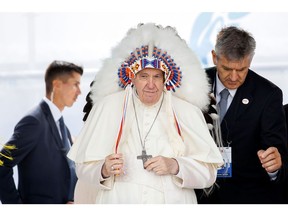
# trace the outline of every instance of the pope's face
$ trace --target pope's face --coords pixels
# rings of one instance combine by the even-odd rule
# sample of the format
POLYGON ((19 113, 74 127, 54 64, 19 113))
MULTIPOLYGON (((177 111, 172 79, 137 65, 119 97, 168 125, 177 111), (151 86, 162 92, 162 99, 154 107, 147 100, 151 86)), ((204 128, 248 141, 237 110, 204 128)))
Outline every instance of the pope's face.
POLYGON ((136 88, 140 101, 146 105, 150 106, 156 104, 159 100, 163 91, 164 87, 164 74, 161 70, 152 68, 145 68, 136 74, 136 75, 132 80, 132 81, 136 88))

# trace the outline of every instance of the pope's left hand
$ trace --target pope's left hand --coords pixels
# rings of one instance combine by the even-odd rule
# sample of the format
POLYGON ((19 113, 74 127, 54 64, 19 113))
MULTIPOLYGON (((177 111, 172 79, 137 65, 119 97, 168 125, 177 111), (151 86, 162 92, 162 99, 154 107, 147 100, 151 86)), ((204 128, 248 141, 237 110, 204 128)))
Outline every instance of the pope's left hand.
POLYGON ((179 166, 177 160, 173 158, 169 158, 161 156, 157 156, 147 160, 144 165, 144 166, 147 171, 151 171, 158 175, 169 175, 167 174, 177 175, 179 171, 179 166))
POLYGON ((276 171, 281 168, 282 164, 281 156, 277 148, 275 147, 269 147, 266 151, 264 150, 259 150, 257 153, 259 159, 262 165, 262 166, 267 172, 272 173, 276 171))

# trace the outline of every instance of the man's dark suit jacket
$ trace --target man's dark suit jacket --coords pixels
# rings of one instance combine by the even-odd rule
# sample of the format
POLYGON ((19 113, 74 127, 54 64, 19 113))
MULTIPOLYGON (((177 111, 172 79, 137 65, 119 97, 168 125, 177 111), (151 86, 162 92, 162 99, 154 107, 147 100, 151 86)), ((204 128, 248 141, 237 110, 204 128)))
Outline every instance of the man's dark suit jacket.
MULTIPOLYGON (((233 100, 221 124, 222 136, 225 147, 229 142, 232 149, 232 178, 217 178, 218 189, 215 189, 208 199, 198 196, 198 203, 232 203, 236 204, 263 203, 283 203, 283 182, 287 175, 287 162, 288 156, 286 144, 286 137, 285 120, 282 101, 282 91, 276 86, 251 70, 250 69, 244 83, 238 88, 233 100), (271 146, 275 146, 281 154, 283 165, 281 169, 278 173, 276 181, 271 181, 266 171, 262 167, 257 155, 257 151, 261 149, 265 150, 271 146), (249 104, 243 103, 243 99, 249 99, 249 104)), ((205 69, 212 85, 215 89, 216 68, 205 69)))
MULTIPOLYGON (((288 104, 286 104, 285 103, 284 108, 286 119, 286 123, 287 135, 288 133, 288 104)), ((287 137, 287 146, 288 144, 288 135, 287 137)))
MULTIPOLYGON (((288 133, 288 104, 286 104, 285 103, 284 108, 286 119, 286 127, 287 135, 288 133)), ((286 187, 285 185, 286 189, 285 187, 286 195, 286 203, 288 203, 288 179, 286 182, 286 187)), ((288 135, 287 136, 287 142, 286 142, 288 146, 288 135)))
MULTIPOLYGON (((63 204, 72 199, 68 194, 74 195, 73 193, 76 181, 71 182, 69 165, 64 151, 61 138, 54 120, 48 105, 43 100, 41 103, 27 115, 21 119, 15 127, 14 132, 8 143, 16 145, 17 149, 12 151, 13 161, 4 160, 5 166, 0 167, 0 199, 2 203, 44 204, 63 204), (16 188, 13 177, 13 168, 16 164, 18 168, 18 191, 16 188), (68 188, 72 188, 72 193, 68 188)), ((68 130, 71 144, 72 143, 70 134, 68 130)))

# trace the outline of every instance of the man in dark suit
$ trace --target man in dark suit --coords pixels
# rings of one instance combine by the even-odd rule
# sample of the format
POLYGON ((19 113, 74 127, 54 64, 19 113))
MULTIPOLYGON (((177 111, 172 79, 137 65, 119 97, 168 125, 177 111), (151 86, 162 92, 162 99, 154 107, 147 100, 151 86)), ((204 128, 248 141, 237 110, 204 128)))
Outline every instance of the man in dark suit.
MULTIPOLYGON (((287 127, 286 128, 287 129, 287 133, 288 133, 288 104, 286 104, 284 105, 285 117, 286 117, 286 125, 287 127)), ((287 139, 287 145, 288 145, 288 139, 287 139)), ((288 137, 287 137, 288 138, 288 137)))
POLYGON ((199 203, 221 204, 230 203, 239 204, 284 203, 284 182, 287 175, 287 161, 288 157, 286 145, 286 140, 285 118, 282 103, 282 91, 274 84, 249 69, 251 63, 253 58, 256 45, 255 41, 251 34, 239 28, 231 26, 223 29, 218 34, 215 48, 212 52, 212 56, 215 67, 206 69, 214 94, 215 94, 220 115, 223 113, 223 119, 220 123, 221 127, 223 147, 220 147, 221 152, 227 168, 218 172, 217 180, 212 193, 207 197, 198 191, 198 199, 199 203), (222 89, 227 89, 227 100, 221 99, 222 89))
POLYGON ((46 88, 46 95, 40 103, 19 121, 15 127, 14 132, 7 145, 15 145, 16 149, 11 151, 12 160, 1 158, 5 165, 0 167, 0 199, 2 203, 13 204, 60 204, 73 203, 74 188, 77 180, 74 165, 66 156, 72 142, 71 136, 68 129, 65 125, 61 127, 59 122, 62 116, 62 112, 65 107, 71 107, 76 100, 78 95, 81 94, 80 87, 80 82, 83 72, 83 68, 72 63, 60 61, 53 61, 46 70, 45 78, 46 88), (13 167, 17 165, 19 181, 17 189, 13 177, 13 167))
MULTIPOLYGON (((284 107, 286 123, 287 138, 287 139, 286 143, 288 147, 288 104, 285 104, 284 107)), ((286 203, 288 203, 288 181, 286 181, 285 187, 286 203)))

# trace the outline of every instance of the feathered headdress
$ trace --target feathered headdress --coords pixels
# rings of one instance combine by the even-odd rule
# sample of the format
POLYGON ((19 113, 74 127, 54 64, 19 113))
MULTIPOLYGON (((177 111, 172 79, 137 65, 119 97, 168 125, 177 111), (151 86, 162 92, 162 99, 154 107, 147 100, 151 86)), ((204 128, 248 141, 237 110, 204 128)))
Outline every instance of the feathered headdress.
MULTIPOLYGON (((91 90, 87 99, 88 103, 96 104, 102 98, 110 94, 115 93, 124 89, 131 83, 131 78, 142 69, 148 67, 156 68, 162 70, 165 74, 165 85, 167 90, 172 92, 173 95, 193 104, 203 110, 207 109, 207 104, 209 104, 209 85, 207 77, 198 59, 192 50, 188 46, 186 42, 180 37, 175 29, 169 26, 165 27, 151 23, 146 24, 140 24, 134 29, 130 29, 127 34, 119 44, 112 50, 112 54, 110 58, 104 60, 103 65, 97 73, 94 80, 91 85, 91 90)), ((92 105, 86 104, 83 112, 88 112, 92 105)))

